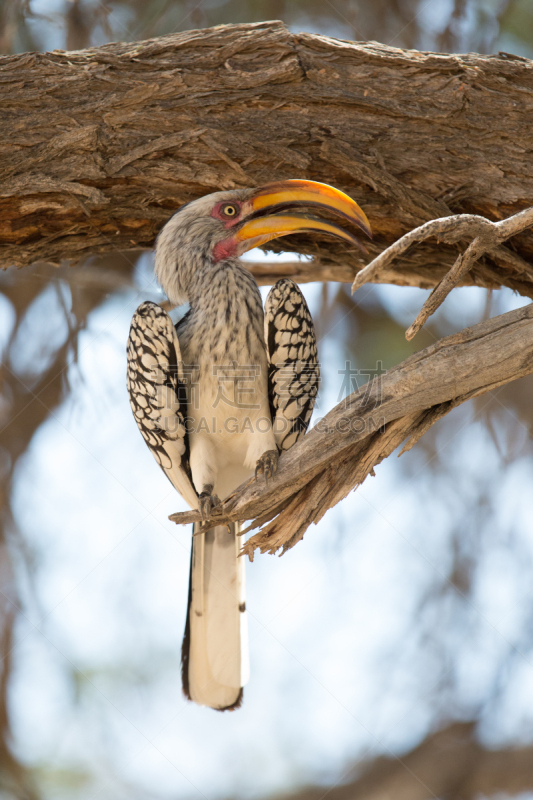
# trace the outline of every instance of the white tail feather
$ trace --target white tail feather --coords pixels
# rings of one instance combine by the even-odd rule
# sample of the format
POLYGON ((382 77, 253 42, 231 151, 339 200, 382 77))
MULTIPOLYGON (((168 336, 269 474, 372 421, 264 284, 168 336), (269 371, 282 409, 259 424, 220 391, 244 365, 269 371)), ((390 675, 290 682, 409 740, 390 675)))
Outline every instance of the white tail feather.
POLYGON ((238 558, 240 539, 237 535, 237 525, 217 527, 203 533, 195 524, 193 538, 190 580, 188 617, 182 652, 184 693, 194 702, 221 710, 239 706, 242 696, 242 688, 248 680, 249 670, 247 624, 245 605, 245 563, 243 557, 238 558))

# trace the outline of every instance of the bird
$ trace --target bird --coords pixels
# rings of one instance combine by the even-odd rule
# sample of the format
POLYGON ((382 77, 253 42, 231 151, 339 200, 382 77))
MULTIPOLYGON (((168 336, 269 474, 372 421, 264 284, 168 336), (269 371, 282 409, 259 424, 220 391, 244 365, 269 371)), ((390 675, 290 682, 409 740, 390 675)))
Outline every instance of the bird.
POLYGON ((308 212, 329 212, 372 236, 367 216, 352 198, 332 186, 314 181, 294 179, 269 183, 260 187, 215 192, 186 203, 163 225, 155 244, 155 274, 172 306, 190 305, 176 327, 163 307, 146 300, 133 315, 127 346, 127 384, 132 412, 145 442, 169 480, 189 506, 200 511, 203 521, 193 525, 187 615, 181 655, 182 687, 187 699, 219 711, 239 708, 249 673, 244 557, 240 556, 239 523, 212 527, 208 521, 214 508, 245 480, 270 480, 277 469, 279 454, 293 446, 306 431, 311 417, 320 380, 314 325, 304 297, 294 280, 281 278, 269 292, 264 308, 257 283, 240 257, 244 252, 291 233, 320 231, 365 249, 357 237, 343 226, 308 212))

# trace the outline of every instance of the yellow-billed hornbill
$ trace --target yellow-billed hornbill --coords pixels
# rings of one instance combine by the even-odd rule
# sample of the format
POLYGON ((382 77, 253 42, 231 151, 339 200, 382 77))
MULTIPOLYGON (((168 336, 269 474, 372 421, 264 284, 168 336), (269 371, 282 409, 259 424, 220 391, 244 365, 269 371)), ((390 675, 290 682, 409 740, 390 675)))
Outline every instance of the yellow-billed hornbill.
MULTIPOLYGON (((349 196, 327 185, 302 179, 268 184, 260 188, 218 192, 184 205, 163 228, 156 242, 155 269, 159 282, 173 305, 190 304, 190 308, 175 328, 163 308, 151 302, 142 303, 133 317, 128 344, 128 389, 133 413, 145 441, 172 484, 192 508, 198 507, 206 520, 214 506, 252 475, 270 477, 277 467, 278 452, 290 448, 307 429, 318 389, 319 375, 314 327, 307 305, 297 285, 289 278, 278 281, 268 295, 264 310, 256 281, 239 256, 250 249, 292 232, 322 231, 359 246, 357 238, 337 224, 308 215, 286 213, 295 208, 327 210, 358 226, 371 237, 370 225, 364 213, 349 196)), ((217 709, 233 709, 240 704, 248 670, 244 559, 239 557, 238 525, 205 528, 195 525, 192 546, 187 620, 182 650, 183 691, 192 701, 217 709)))

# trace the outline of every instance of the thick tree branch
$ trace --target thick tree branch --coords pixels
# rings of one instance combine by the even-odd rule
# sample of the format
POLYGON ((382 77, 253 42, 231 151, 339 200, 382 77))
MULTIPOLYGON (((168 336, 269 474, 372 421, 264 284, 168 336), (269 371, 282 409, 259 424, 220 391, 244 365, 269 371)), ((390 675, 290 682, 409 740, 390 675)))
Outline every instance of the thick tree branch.
MULTIPOLYGON (((433 423, 464 401, 533 372, 533 305, 529 305, 461 331, 414 355, 350 396, 330 412, 295 446, 281 456, 278 473, 266 484, 262 478, 244 483, 216 509, 209 521, 217 524, 239 520, 253 520, 251 528, 261 527, 260 531, 250 538, 242 550, 252 557, 255 549, 272 553, 290 548, 301 539, 311 523, 319 521, 326 512, 373 473, 373 468, 404 442, 403 452, 411 448, 433 423)), ((199 512, 190 511, 173 515, 169 518, 180 524, 201 520, 199 512)))
MULTIPOLYGON (((272 179, 303 177, 330 182, 349 192, 366 209, 376 236, 368 249, 372 258, 407 231, 429 220, 457 213, 479 214, 498 220, 533 204, 533 174, 524 155, 532 149, 533 62, 508 56, 444 55, 403 51, 374 43, 347 43, 312 34, 291 34, 280 21, 191 31, 134 44, 113 44, 84 51, 22 54, 0 58, 0 104, 2 108, 0 187, 0 265, 24 265, 37 260, 56 262, 98 252, 152 247, 158 230, 179 204, 220 188, 258 185, 272 179)), ((533 298, 533 236, 528 232, 513 240, 512 250, 503 245, 487 254, 464 277, 462 282, 493 288, 505 285, 533 298)), ((443 278, 457 257, 457 243, 438 248, 425 244, 379 274, 380 281, 431 288, 443 278)), ((360 254, 339 242, 304 236, 284 238, 281 247, 313 256, 314 279, 351 280, 364 265, 360 254)), ((265 282, 283 274, 279 271, 262 275, 265 282)))

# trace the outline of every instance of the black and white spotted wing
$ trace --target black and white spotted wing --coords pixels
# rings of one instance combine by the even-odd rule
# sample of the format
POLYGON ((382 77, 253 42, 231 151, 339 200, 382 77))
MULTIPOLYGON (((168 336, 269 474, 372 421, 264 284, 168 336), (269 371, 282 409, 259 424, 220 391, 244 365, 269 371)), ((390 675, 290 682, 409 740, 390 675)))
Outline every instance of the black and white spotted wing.
POLYGON ((306 432, 312 413, 319 386, 320 376, 314 327, 306 301, 296 283, 289 279, 282 279, 276 283, 269 293, 265 305, 265 338, 269 363, 269 398, 276 443, 280 450, 287 450, 306 432))
POLYGON ((197 507, 197 494, 192 483, 189 462, 189 443, 185 425, 186 409, 186 386, 180 378, 181 357, 178 339, 170 317, 161 307, 151 302, 145 302, 139 306, 132 319, 127 346, 127 384, 131 407, 140 431, 151 452, 173 485, 191 507, 197 507))

